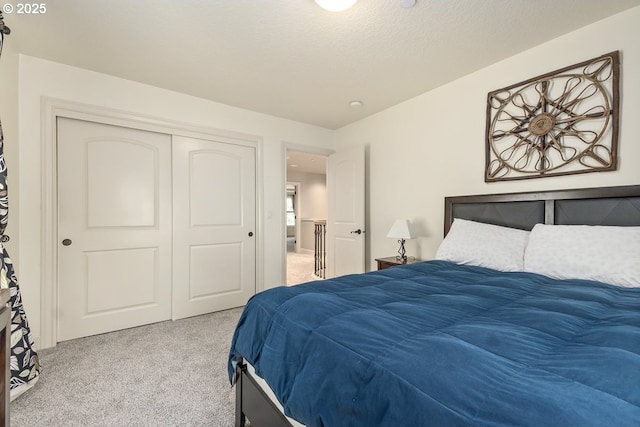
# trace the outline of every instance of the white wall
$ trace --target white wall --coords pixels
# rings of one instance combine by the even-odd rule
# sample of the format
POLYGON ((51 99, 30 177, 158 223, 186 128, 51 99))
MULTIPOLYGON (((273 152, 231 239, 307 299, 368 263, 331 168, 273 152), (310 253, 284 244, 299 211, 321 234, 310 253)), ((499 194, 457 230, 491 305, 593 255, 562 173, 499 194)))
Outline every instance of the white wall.
POLYGON ((8 171, 9 205, 9 223, 5 232, 11 239, 5 246, 13 262, 19 262, 19 240, 18 235, 19 213, 18 195, 19 187, 18 140, 18 84, 18 55, 13 51, 12 36, 5 36, 3 50, 0 65, 0 119, 2 123, 4 138, 4 153, 8 171))
POLYGON ((298 213, 301 219, 322 219, 326 220, 327 216, 327 200, 326 175, 322 174, 306 173, 291 171, 287 173, 287 180, 300 183, 299 206, 300 209, 298 213))
POLYGON ((264 250, 263 271, 258 273, 265 288, 283 284, 286 280, 282 275, 283 256, 284 210, 283 189, 284 175, 283 146, 285 141, 307 146, 330 148, 334 131, 265 115, 146 85, 27 56, 19 55, 19 149, 20 181, 19 192, 14 188, 10 196, 15 205, 18 198, 20 207, 19 236, 20 241, 18 270, 25 306, 36 341, 41 332, 40 303, 41 248, 42 244, 41 211, 42 176, 41 171, 41 98, 48 97, 108 108, 171 121, 253 135, 261 139, 262 176, 258 177, 259 182, 258 191, 262 193, 263 209, 259 221, 263 221, 262 246, 264 250))
POLYGON ((422 238, 407 242, 407 254, 428 259, 433 256, 443 236, 443 197, 457 195, 640 184, 640 63, 640 6, 524 52, 339 130, 337 147, 362 144, 367 147, 368 157, 367 197, 368 201, 368 257, 370 268, 374 269, 373 258, 394 255, 398 243, 385 237, 395 218, 409 218, 422 238), (485 127, 486 96, 488 92, 610 52, 621 50, 621 105, 619 151, 619 167, 617 171, 519 181, 484 183, 485 127))

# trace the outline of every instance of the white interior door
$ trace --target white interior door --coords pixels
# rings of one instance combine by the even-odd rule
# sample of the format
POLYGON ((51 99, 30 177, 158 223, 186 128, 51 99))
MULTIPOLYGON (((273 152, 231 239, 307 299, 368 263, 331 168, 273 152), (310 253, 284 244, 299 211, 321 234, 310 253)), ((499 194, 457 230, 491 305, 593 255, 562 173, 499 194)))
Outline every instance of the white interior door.
POLYGON ((57 122, 58 162, 58 341, 101 333, 169 319, 171 315, 171 137, 168 135, 59 117, 57 122))
POLYGON ((173 319, 197 315, 244 305, 255 292, 256 238, 256 205, 255 148, 223 142, 173 136, 173 165, 174 171, 173 194, 174 231, 173 250, 173 319))
POLYGON ((327 226, 328 268, 328 277, 334 277, 354 273, 361 273, 365 271, 365 163, 363 147, 356 147, 334 153, 328 157, 328 222, 327 226))

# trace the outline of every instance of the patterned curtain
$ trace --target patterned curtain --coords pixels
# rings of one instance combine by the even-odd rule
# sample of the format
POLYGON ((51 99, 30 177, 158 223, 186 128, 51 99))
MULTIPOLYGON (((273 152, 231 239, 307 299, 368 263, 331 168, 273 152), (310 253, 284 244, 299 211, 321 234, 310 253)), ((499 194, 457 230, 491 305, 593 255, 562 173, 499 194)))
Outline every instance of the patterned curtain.
MULTIPOLYGON (((12 400, 35 384, 40 372, 40 367, 37 353, 34 348, 34 343, 23 306, 20 289, 16 278, 11 260, 3 244, 10 239, 4 234, 8 221, 8 203, 7 170, 3 152, 4 142, 1 121, 0 124, 0 288, 10 288, 10 299, 9 304, 11 309, 10 364, 11 377, 10 382, 11 398, 12 400)), ((4 38, 10 31, 4 24, 2 14, 0 11, 0 55, 1 55, 4 38)))

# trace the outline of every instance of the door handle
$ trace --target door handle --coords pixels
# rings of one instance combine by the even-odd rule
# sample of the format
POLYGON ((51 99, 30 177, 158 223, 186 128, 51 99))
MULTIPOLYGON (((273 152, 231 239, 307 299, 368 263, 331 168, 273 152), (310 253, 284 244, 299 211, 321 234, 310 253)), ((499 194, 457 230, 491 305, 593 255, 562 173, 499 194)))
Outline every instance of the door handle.
POLYGON ((349 232, 352 234, 357 234, 359 235, 365 232, 366 231, 360 230, 362 229, 358 229, 354 231, 349 232))
POLYGON ((72 244, 72 240, 67 238, 63 240, 62 239, 62 244, 65 246, 70 246, 72 244))

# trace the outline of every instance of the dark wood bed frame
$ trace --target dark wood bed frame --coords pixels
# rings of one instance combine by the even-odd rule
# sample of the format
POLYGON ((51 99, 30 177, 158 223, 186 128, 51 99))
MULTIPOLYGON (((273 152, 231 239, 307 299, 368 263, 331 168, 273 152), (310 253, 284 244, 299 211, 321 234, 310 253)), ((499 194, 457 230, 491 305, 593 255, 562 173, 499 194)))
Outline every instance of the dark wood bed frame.
MULTIPOLYGON (((445 199, 444 235, 448 232, 455 217, 459 218, 529 230, 538 223, 565 225, 579 225, 640 226, 640 185, 534 192, 447 197, 445 199)), ((247 419, 251 420, 251 427, 291 427, 290 423, 250 374, 244 361, 239 361, 236 386, 236 406, 235 427, 244 427, 247 419)))
POLYGON ((252 420, 251 427, 293 427, 284 415, 263 390, 253 377, 248 372, 246 363, 242 359, 238 366, 238 376, 236 384, 236 400, 235 427, 244 427, 247 419, 252 420))
POLYGON ((455 217, 516 228, 531 230, 536 223, 564 225, 589 225, 640 226, 640 184, 632 186, 608 187, 535 192, 449 197, 445 198, 444 234, 446 235, 455 217))

